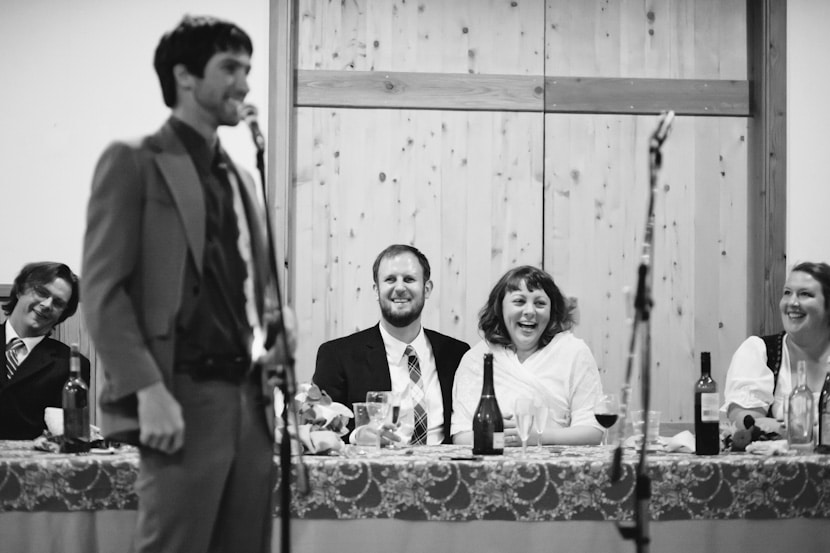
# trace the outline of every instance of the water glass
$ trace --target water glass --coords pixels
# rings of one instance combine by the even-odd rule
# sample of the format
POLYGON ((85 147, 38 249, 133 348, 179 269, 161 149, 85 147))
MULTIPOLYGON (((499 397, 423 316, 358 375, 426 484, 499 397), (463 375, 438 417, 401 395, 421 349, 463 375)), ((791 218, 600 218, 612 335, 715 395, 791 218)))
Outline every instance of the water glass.
POLYGON ((369 403, 365 402, 356 402, 351 405, 355 418, 354 440, 355 445, 362 446, 367 446, 376 448, 380 448, 380 435, 378 431, 374 426, 369 409, 369 403))
MULTIPOLYGON (((655 445, 659 444, 660 424, 660 419, 661 411, 651 410, 648 413, 648 434, 646 440, 646 446, 655 445)), ((640 436, 635 442, 639 442, 642 438, 643 434, 643 422, 644 424, 643 410, 635 410, 631 412, 633 436, 640 436)))

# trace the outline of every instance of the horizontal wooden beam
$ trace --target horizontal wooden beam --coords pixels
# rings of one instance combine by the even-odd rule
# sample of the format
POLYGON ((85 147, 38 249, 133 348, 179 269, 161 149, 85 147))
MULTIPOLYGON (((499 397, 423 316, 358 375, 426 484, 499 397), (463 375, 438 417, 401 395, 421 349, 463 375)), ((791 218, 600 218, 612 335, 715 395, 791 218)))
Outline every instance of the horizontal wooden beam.
POLYGON ((749 116, 749 87, 747 81, 671 79, 594 78, 574 77, 546 77, 526 75, 499 75, 360 71, 298 70, 295 107, 325 107, 538 112, 571 113, 655 114, 665 110, 673 110, 680 115, 731 116, 749 116))
POLYGON ((641 114, 654 114, 673 109, 678 115, 749 117, 749 86, 747 81, 679 79, 547 77, 546 82, 545 112, 641 114))
POLYGON ((297 77, 297 106, 308 107, 334 107, 500 111, 528 111, 541 112, 543 108, 543 78, 539 76, 429 73, 335 71, 319 70, 299 70, 297 77))

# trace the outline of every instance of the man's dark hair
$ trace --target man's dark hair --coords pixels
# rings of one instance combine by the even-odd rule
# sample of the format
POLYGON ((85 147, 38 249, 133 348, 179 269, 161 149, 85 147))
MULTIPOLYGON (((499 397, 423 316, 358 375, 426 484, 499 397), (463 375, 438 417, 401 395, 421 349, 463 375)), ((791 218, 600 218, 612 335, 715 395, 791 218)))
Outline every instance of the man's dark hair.
POLYGON ((71 285, 72 294, 57 323, 61 323, 76 312, 79 301, 79 279, 66 264, 52 262, 37 262, 25 265, 14 281, 10 293, 10 298, 3 306, 3 310, 6 316, 10 316, 18 302, 19 296, 35 286, 44 286, 52 283, 55 279, 59 278, 71 285))
POLYGON ((509 292, 519 290, 522 282, 530 292, 540 289, 549 297, 551 303, 551 313, 547 328, 543 332, 538 345, 540 349, 547 345, 557 334, 573 327, 573 319, 569 304, 552 278, 547 272, 532 266, 519 266, 505 273, 490 292, 487 302, 479 312, 479 328, 488 342, 512 348, 512 342, 504 321, 502 305, 505 295, 509 292))
POLYGON ((173 69, 177 64, 183 64, 192 75, 203 78, 205 66, 212 56, 220 52, 232 52, 245 51, 249 56, 253 54, 253 46, 250 38, 246 32, 233 23, 209 16, 194 16, 186 15, 175 29, 165 34, 161 39, 155 51, 154 66, 159 79, 165 104, 169 107, 174 107, 177 101, 177 92, 173 69))
POLYGON ((376 258, 373 264, 373 279, 375 284, 378 285, 378 272, 381 261, 385 258, 390 258, 402 254, 409 253, 415 256, 419 262, 422 268, 424 276, 424 282, 429 281, 431 274, 430 265, 425 255, 413 246, 402 244, 393 244, 384 249, 376 258))
POLYGON ((826 311, 830 311, 830 265, 822 262, 801 262, 794 267, 791 272, 803 272, 812 276, 821 286, 822 292, 824 296, 824 306, 826 311))

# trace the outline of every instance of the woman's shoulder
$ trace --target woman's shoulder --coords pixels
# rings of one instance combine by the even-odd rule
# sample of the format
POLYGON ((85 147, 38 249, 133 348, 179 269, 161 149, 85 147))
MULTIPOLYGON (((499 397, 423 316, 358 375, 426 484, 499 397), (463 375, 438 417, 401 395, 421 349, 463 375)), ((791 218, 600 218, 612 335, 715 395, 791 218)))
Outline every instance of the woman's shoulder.
POLYGON ((485 353, 491 352, 492 345, 485 340, 481 340, 474 345, 466 352, 462 358, 462 365, 465 361, 476 360, 481 361, 485 353))
POLYGON ((590 349, 584 340, 575 336, 571 330, 567 330, 559 333, 556 335, 549 345, 555 347, 566 349, 571 349, 575 351, 580 351, 585 350, 590 351, 590 349))

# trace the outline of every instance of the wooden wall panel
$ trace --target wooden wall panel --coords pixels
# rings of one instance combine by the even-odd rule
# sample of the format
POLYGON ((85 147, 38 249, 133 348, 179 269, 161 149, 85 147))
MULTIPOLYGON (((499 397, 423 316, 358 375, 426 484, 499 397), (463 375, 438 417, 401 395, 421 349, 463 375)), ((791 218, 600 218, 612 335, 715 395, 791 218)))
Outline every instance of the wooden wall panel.
MULTIPOLYGON (((678 117, 664 149, 664 160, 655 205, 655 243, 651 259, 654 282, 652 324, 652 403, 669 420, 688 420, 692 413, 690 389, 699 371, 699 351, 712 351, 715 378, 722 384, 731 354, 746 334, 746 301, 747 187, 746 118, 678 117)), ((658 118, 594 115, 547 115, 546 124, 545 264, 568 293, 579 297, 581 322, 576 332, 590 343, 603 373, 605 387, 620 390, 630 338, 631 297, 624 296, 623 288, 634 289, 642 249, 648 193, 648 138, 658 118)), ((746 79, 745 4, 731 0, 695 2, 573 2, 548 0, 547 75, 636 78, 709 79, 746 79)), ((639 402, 639 369, 634 382, 635 402, 639 402)))
POLYGON ((538 232, 542 225, 541 144, 531 138, 541 135, 541 120, 527 114, 302 109, 298 115, 297 216, 294 305, 301 323, 300 349, 296 360, 299 379, 310 379, 317 347, 323 341, 373 325, 379 319, 370 266, 378 252, 393 242, 413 243, 430 258, 435 287, 424 314, 425 325, 471 341, 476 340, 477 313, 495 279, 507 268, 520 263, 541 264, 542 250, 538 232))
POLYGON ((746 80, 746 55, 745 0, 662 0, 658 1, 628 0, 547 0, 545 41, 547 45, 546 75, 565 76, 645 78, 684 78, 746 80), (700 61, 703 56, 711 61, 702 72, 700 61), (718 72, 709 70, 713 64, 718 72))
MULTIPOLYGON (((496 110, 471 112, 458 105, 452 110, 297 108, 296 213, 292 298, 300 323, 300 347, 297 357, 298 379, 310 379, 319 343, 376 324, 379 314, 372 286, 371 264, 379 251, 393 242, 413 243, 429 257, 435 286, 424 313, 424 325, 472 342, 477 341, 477 313, 495 279, 516 263, 542 263, 542 118, 537 115, 496 110)), ((543 76, 543 0, 520 2, 406 2, 402 1, 334 2, 300 1, 298 11, 299 44, 296 67, 301 70, 377 71, 532 75, 543 76)))
POLYGON ((545 265, 568 295, 578 296, 581 320, 576 332, 592 346, 607 388, 620 388, 630 334, 630 301, 622 289, 634 286, 642 245, 648 187, 648 139, 658 118, 639 106, 631 116, 601 105, 595 113, 576 114, 579 95, 565 100, 567 107, 544 102, 548 114, 539 113, 523 79, 599 78, 607 86, 633 79, 658 101, 674 89, 678 114, 708 114, 707 102, 719 97, 709 89, 704 103, 689 82, 714 83, 725 91, 731 107, 716 107, 718 117, 680 116, 664 149, 665 160, 656 200, 653 336, 654 406, 665 411, 664 420, 687 420, 691 413, 691 386, 698 371, 699 351, 713 351, 715 376, 721 384, 730 355, 747 331, 746 298, 747 191, 746 10, 743 0, 668 0, 664 2, 577 0, 415 2, 373 0, 343 3, 307 0, 299 2, 297 142, 293 302, 300 318, 301 337, 297 368, 301 381, 310 377, 318 344, 375 323, 378 317, 371 279, 371 264, 377 252, 391 242, 413 242, 430 257, 436 287, 425 312, 425 325, 476 342, 476 314, 494 280, 508 267, 525 262, 545 265), (464 92, 429 89, 429 78, 461 86, 466 72, 475 80, 498 75, 500 96, 490 98, 487 105, 464 104, 464 92), (383 81, 383 72, 390 72, 419 97, 389 104, 383 95, 361 97, 360 87, 383 81), (309 83, 336 83, 356 82, 342 105, 331 90, 314 99, 309 83), (525 106, 511 112, 510 86, 523 90, 525 106))

